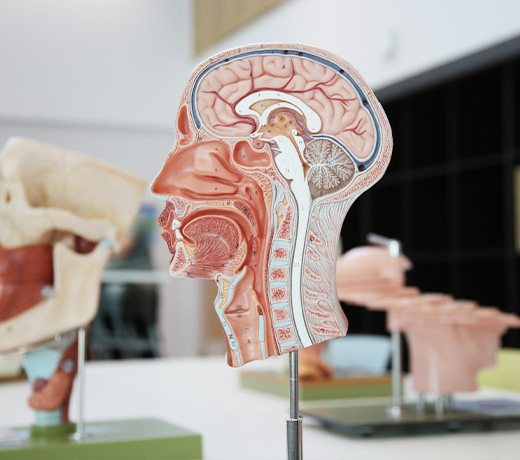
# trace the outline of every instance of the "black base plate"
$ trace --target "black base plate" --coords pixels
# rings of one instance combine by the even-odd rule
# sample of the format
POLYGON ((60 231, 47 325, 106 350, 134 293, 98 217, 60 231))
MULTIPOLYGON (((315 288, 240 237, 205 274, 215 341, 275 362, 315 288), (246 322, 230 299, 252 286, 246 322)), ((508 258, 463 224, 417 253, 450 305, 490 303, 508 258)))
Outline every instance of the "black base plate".
POLYGON ((488 400, 484 401, 466 401, 456 404, 454 409, 437 414, 431 406, 427 406, 424 412, 419 412, 414 404, 404 405, 400 417, 391 417, 387 405, 377 405, 312 408, 302 411, 302 415, 317 419, 326 429, 352 436, 386 436, 430 434, 448 432, 455 432, 503 430, 520 429, 520 405, 519 401, 497 400, 488 400))

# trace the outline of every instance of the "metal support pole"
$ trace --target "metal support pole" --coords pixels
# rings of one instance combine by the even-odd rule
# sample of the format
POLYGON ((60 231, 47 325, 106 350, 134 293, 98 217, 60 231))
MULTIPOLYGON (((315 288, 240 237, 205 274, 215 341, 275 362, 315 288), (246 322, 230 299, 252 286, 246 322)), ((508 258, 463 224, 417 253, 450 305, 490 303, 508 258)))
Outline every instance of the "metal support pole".
POLYGON ((436 415, 443 415, 445 410, 445 400, 444 395, 440 394, 437 394, 435 398, 435 411, 436 415))
POLYGON ((384 246, 388 249, 391 256, 395 258, 399 256, 402 251, 401 244, 399 240, 388 238, 374 233, 370 233, 366 235, 368 243, 384 246))
POLYGON ((417 412, 421 413, 425 412, 426 408, 426 395, 423 393, 418 393, 417 398, 417 412))
POLYGON ((453 395, 449 394, 445 394, 447 395, 444 395, 444 405, 447 412, 453 411, 454 407, 453 395))
POLYGON ((391 334, 392 358, 392 403, 389 409, 390 415, 394 417, 400 417, 402 410, 401 379, 401 336, 399 331, 392 331, 391 334))
POLYGON ((77 376, 78 394, 77 407, 78 411, 77 418, 76 430, 72 438, 77 441, 81 441, 85 438, 84 425, 84 415, 85 371, 85 364, 86 334, 85 327, 80 327, 78 330, 78 369, 77 376))
MULTIPOLYGON (((389 414, 393 417, 400 417, 402 412, 401 378, 401 336, 399 331, 392 331, 391 334, 392 358, 392 405, 388 408, 389 414)), ((369 233, 367 236, 367 241, 372 244, 384 246, 388 249, 389 253, 392 258, 398 258, 401 254, 402 250, 400 241, 395 239, 388 238, 374 233, 369 233)))
POLYGON ((298 351, 293 351, 289 353, 290 387, 290 418, 287 419, 287 438, 288 460, 302 460, 302 418, 299 413, 299 391, 298 368, 298 351))

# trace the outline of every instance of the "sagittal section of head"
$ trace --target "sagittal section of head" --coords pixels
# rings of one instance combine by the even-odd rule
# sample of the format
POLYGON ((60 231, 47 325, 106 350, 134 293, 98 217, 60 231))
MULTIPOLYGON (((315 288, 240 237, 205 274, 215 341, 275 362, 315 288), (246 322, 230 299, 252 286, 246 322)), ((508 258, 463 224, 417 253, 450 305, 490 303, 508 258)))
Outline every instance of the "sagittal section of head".
POLYGON ((382 176, 390 158, 392 141, 388 121, 373 94, 351 65, 331 54, 304 45, 251 45, 225 52, 203 62, 191 76, 181 101, 176 124, 177 143, 152 186, 152 192, 166 200, 166 207, 158 220, 172 256, 171 275, 217 279, 219 291, 215 306, 228 341, 228 361, 235 366, 318 343, 346 334, 347 323, 337 300, 334 274, 339 234, 345 214, 355 198, 382 176))

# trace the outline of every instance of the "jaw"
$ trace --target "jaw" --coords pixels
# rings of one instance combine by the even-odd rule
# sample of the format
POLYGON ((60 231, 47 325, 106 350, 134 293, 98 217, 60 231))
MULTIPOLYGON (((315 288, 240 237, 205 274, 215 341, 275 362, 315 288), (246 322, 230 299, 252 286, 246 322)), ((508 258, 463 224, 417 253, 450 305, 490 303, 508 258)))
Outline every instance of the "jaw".
POLYGON ((0 322, 0 351, 7 351, 48 340, 56 334, 61 334, 87 324, 92 320, 97 311, 102 272, 105 265, 111 253, 111 249, 106 245, 100 244, 91 252, 87 254, 79 254, 63 242, 58 242, 52 247, 53 267, 53 278, 54 295, 39 302, 26 311, 22 313, 0 322))

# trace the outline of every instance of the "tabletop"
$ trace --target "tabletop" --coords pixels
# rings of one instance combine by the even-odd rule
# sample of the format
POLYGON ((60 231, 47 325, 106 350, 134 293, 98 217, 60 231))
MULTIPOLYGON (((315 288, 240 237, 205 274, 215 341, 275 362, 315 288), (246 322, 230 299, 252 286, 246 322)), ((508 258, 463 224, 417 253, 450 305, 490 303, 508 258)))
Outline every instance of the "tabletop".
MULTIPOLYGON (((86 368, 85 420, 88 433, 88 421, 101 421, 131 418, 156 417, 188 429, 202 435, 204 459, 210 460, 237 459, 265 460, 286 458, 286 421, 290 404, 285 398, 240 388, 240 370, 228 367, 223 357, 199 357, 194 358, 168 358, 137 360, 88 362, 86 368)), ((520 431, 496 432, 458 433, 409 437, 377 438, 353 438, 324 431, 316 421, 306 417, 303 424, 303 456, 305 460, 324 459, 444 460, 492 460, 511 459, 520 444, 520 431)), ((0 428, 27 426, 33 422, 33 414, 26 404, 30 386, 26 381, 0 384, 0 428)), ((246 370, 270 369, 285 363, 282 356, 262 362, 249 363, 246 370)), ((477 394, 481 397, 508 397, 520 400, 520 394, 486 389, 477 394)), ((73 394, 71 419, 75 420, 75 394, 73 394)), ((302 403, 302 409, 316 403, 302 403)))

